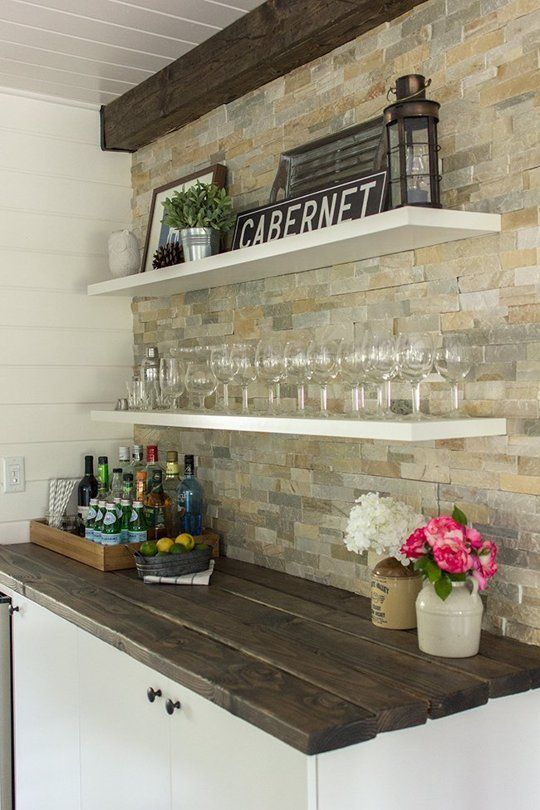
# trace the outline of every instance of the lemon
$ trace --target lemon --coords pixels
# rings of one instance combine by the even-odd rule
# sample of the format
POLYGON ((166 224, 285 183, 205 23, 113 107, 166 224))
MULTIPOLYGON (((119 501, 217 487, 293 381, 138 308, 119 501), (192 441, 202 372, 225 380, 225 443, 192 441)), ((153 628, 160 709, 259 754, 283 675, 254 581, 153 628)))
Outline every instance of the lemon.
POLYGON ((155 556, 158 550, 155 541, 147 540, 141 544, 140 548, 140 552, 143 556, 148 557, 155 556))
POLYGON ((156 546, 157 544, 157 551, 162 552, 169 553, 174 543, 174 542, 171 538, 165 537, 158 540, 156 546))
POLYGON ((195 541, 192 535, 186 533, 178 535, 175 542, 180 545, 184 547, 187 551, 191 551, 195 545, 195 541))

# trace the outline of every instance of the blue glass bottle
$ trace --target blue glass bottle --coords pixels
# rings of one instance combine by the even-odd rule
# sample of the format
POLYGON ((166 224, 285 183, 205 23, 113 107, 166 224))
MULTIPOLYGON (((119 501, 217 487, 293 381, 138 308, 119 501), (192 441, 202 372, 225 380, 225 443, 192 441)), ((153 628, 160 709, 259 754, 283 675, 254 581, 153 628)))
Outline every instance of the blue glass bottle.
POLYGON ((184 477, 180 483, 177 490, 178 524, 178 533, 186 532, 194 536, 202 535, 204 503, 203 489, 200 483, 195 476, 194 455, 186 455, 184 458, 184 477))

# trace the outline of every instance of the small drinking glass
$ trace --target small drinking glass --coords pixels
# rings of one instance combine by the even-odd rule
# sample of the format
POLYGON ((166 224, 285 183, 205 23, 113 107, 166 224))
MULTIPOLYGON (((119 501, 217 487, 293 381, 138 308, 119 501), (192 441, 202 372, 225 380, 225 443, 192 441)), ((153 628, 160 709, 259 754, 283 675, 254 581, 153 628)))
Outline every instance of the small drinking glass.
POLYGON ((412 408, 412 419, 422 419, 420 408, 420 384, 429 374, 433 366, 434 354, 434 347, 432 338, 429 333, 401 333, 397 342, 397 355, 399 370, 402 377, 410 382, 411 386, 412 408))
POLYGON ((269 339, 265 340, 261 340, 257 346, 255 356, 255 362, 258 378, 267 384, 268 388, 268 411, 273 414, 280 404, 280 383, 284 378, 286 374, 286 369, 284 353, 284 348, 282 342, 275 339, 269 339))
POLYGON ((198 396, 199 400, 198 406, 201 410, 205 410, 205 399, 216 390, 217 382, 208 361, 195 361, 188 364, 185 379, 185 386, 188 393, 193 397, 198 396))
POLYGON ((437 371, 451 386, 452 415, 457 415, 459 411, 459 382, 465 379, 471 370, 473 365, 472 349, 468 337, 464 335, 451 335, 443 337, 443 346, 437 350, 435 357, 435 367, 437 371))
POLYGON ((249 384, 255 381, 257 377, 257 369, 255 363, 255 351, 254 347, 248 344, 241 343, 239 344, 234 344, 232 348, 232 356, 237 367, 237 373, 236 378, 242 388, 242 413, 249 414, 249 384))
POLYGON ((162 408, 171 409, 175 406, 176 400, 183 393, 184 387, 182 371, 181 367, 177 359, 173 357, 161 357, 160 362, 159 376, 160 384, 160 404, 162 408))
POLYGON ((286 342, 284 352, 284 356, 287 379, 297 386, 297 408, 301 416, 305 415, 305 389, 311 378, 311 370, 308 353, 308 346, 306 342, 298 340, 286 342))
POLYGON ((141 380, 137 378, 134 378, 126 383, 128 398, 128 405, 130 410, 141 410, 143 403, 143 384, 141 380))
POLYGON ((368 378, 368 354, 366 350, 366 343, 364 338, 345 341, 342 346, 341 357, 341 375, 345 382, 347 382, 351 388, 351 408, 353 413, 357 415, 365 410, 365 383, 368 378))
POLYGON ((339 371, 340 363, 341 339, 330 338, 327 340, 314 341, 309 345, 308 352, 309 364, 313 381, 320 386, 320 405, 321 415, 325 417, 329 416, 328 407, 328 383, 335 379, 339 371))
POLYGON ((223 386, 223 408, 225 412, 229 411, 229 384, 233 382, 237 376, 238 372, 238 367, 236 359, 231 347, 225 343, 220 345, 211 347, 210 366, 216 378, 223 386))
POLYGON ((375 332, 366 334, 365 343, 367 373, 370 380, 377 384, 377 414, 384 417, 393 416, 391 409, 392 400, 391 389, 391 381, 396 377, 398 369, 397 363, 395 338, 392 334, 375 332))

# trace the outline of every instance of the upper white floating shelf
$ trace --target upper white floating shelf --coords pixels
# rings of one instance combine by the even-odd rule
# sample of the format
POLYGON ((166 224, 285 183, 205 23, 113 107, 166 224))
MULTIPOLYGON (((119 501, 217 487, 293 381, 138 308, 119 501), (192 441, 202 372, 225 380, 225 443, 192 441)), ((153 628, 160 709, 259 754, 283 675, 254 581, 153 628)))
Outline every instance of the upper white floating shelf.
POLYGON ((139 411, 91 411, 91 418, 95 421, 195 429, 206 429, 281 434, 285 434, 411 442, 492 436, 506 434, 506 418, 433 418, 420 421, 359 419, 335 417, 326 418, 289 416, 285 417, 275 416, 191 412, 139 411))
POLYGON ((444 209, 432 209, 417 207, 403 207, 353 221, 222 254, 168 268, 92 284, 88 288, 88 295, 110 295, 164 297, 188 291, 216 287, 270 277, 306 271, 342 263, 370 258, 498 232, 501 228, 501 215, 444 209))

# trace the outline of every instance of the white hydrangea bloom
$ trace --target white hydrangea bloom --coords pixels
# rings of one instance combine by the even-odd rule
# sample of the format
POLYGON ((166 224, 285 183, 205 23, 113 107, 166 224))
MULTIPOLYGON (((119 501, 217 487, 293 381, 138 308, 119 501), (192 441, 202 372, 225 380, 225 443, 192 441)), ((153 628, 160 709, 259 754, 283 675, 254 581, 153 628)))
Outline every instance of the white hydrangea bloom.
POLYGON ((417 528, 426 524, 424 517, 407 504, 389 497, 382 497, 376 491, 360 496, 351 510, 344 540, 346 547, 351 551, 359 553, 369 550, 395 557, 405 564, 409 564, 409 560, 399 553, 399 549, 408 536, 417 528))

